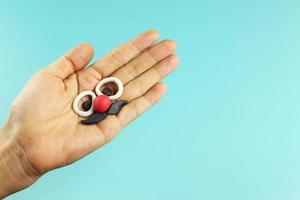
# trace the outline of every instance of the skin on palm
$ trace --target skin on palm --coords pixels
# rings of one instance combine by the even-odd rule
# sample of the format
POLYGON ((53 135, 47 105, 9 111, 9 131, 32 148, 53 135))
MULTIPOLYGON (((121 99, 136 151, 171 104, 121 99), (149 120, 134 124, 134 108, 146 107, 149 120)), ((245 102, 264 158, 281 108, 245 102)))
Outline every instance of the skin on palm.
POLYGON ((125 126, 158 101, 164 94, 166 86, 159 82, 177 67, 179 60, 174 54, 176 43, 168 39, 155 44, 159 36, 157 31, 149 30, 117 48, 91 65, 87 67, 94 54, 93 48, 88 44, 79 45, 45 68, 34 74, 20 94, 13 103, 9 117, 3 128, 3 135, 9 135, 9 140, 18 145, 26 155, 24 158, 28 159, 27 166, 23 166, 27 174, 31 174, 36 178, 50 170, 67 165, 79 159, 113 139, 125 126), (100 80, 110 76, 114 76, 121 80, 124 85, 124 92, 120 99, 129 100, 128 104, 122 108, 121 112, 115 116, 109 116, 104 120, 95 125, 85 126, 80 123, 81 118, 76 115, 72 109, 72 102, 78 93, 84 90, 93 90, 100 80))

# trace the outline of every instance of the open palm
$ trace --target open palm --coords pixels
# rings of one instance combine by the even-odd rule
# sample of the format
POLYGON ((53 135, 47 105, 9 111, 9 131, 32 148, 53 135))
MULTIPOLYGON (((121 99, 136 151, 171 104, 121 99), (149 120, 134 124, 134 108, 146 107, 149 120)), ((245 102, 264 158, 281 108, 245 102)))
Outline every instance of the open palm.
POLYGON ((91 65, 87 66, 93 55, 93 48, 88 44, 81 44, 70 51, 53 63, 33 75, 29 82, 14 102, 6 126, 14 127, 15 133, 11 136, 22 148, 31 164, 38 174, 42 174, 52 169, 72 163, 108 142, 129 123, 158 101, 163 95, 166 89, 164 84, 160 83, 161 79, 174 70, 180 61, 174 54, 176 43, 168 39, 155 44, 159 36, 156 31, 150 30, 138 36, 134 39, 113 50, 108 54, 91 65), (130 102, 123 107, 120 113, 108 117, 97 124, 88 126, 80 123, 81 119, 72 109, 72 102, 79 92, 86 90, 93 90, 98 82, 102 79, 111 76, 119 78, 125 87, 121 98, 130 102))

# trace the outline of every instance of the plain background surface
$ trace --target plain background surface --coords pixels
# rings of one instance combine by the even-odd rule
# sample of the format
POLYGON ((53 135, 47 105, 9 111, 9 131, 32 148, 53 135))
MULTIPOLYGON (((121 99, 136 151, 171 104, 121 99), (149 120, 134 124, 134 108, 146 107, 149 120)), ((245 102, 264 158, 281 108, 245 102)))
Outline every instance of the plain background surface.
POLYGON ((148 28, 155 28, 161 31, 161 38, 174 38, 178 43, 178 54, 181 58, 181 65, 178 71, 166 80, 169 85, 169 90, 163 101, 124 130, 114 141, 73 165, 48 173, 30 188, 9 197, 8 199, 42 199, 75 200, 80 199, 131 200, 136 199, 151 200, 158 199, 253 200, 295 200, 300 198, 300 59, 300 2, 291 0, 245 0, 163 1, 159 0, 149 1, 134 0, 124 1, 111 0, 107 1, 30 1, 0 0, 0 123, 4 122, 11 102, 19 92, 32 73, 51 62, 74 45, 86 41, 91 42, 96 50, 96 57, 103 55, 112 48, 148 28))

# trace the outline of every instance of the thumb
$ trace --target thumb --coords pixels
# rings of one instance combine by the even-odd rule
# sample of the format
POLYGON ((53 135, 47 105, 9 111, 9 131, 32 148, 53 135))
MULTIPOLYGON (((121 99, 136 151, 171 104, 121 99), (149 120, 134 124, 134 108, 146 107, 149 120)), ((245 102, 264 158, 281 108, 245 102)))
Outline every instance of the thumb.
POLYGON ((85 43, 77 46, 70 50, 53 63, 48 66, 45 70, 49 73, 60 78, 60 79, 64 79, 71 75, 77 71, 85 67, 89 62, 92 58, 94 54, 94 50, 92 46, 89 44, 85 43))

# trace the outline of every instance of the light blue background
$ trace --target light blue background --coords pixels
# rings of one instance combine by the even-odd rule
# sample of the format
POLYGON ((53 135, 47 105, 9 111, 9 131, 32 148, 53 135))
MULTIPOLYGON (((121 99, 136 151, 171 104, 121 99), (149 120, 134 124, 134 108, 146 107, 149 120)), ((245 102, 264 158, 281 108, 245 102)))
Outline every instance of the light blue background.
POLYGON ((169 85, 168 93, 161 103, 127 128, 114 141, 87 157, 68 167, 50 172, 31 187, 7 199, 80 199, 131 200, 136 199, 151 200, 158 199, 221 200, 295 200, 300 198, 300 17, 300 2, 295 0, 206 0, 164 1, 160 0, 146 1, 141 0, 119 1, 114 0, 100 1, 30 1, 0 0, 0 123, 4 122, 8 112, 8 107, 33 72, 51 62, 68 49, 85 40, 95 45, 97 58, 118 44, 127 40, 145 29, 154 28, 160 30, 162 38, 174 38, 178 43, 178 54, 181 58, 181 66, 177 72, 165 80, 169 85))

